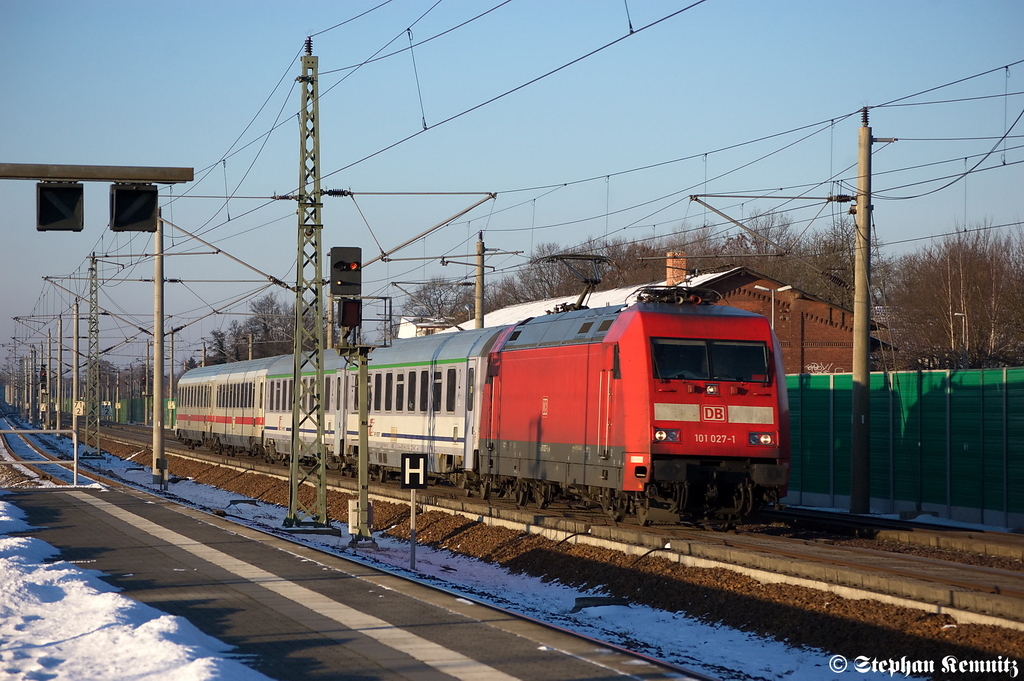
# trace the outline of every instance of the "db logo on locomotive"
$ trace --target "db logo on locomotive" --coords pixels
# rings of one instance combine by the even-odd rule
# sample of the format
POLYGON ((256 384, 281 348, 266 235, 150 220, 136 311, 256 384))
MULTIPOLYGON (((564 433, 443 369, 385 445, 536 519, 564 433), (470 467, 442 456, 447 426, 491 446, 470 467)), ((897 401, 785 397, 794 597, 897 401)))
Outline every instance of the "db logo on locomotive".
POLYGON ((718 405, 701 405, 701 421, 713 421, 722 422, 726 421, 726 407, 718 405))

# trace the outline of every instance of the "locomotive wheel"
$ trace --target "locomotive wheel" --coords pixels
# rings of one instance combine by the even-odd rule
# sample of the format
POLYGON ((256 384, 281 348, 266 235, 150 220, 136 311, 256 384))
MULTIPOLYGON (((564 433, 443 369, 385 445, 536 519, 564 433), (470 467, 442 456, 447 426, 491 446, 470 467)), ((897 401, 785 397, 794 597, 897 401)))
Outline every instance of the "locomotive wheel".
POLYGON ((649 526, 650 508, 650 499, 645 496, 638 496, 634 501, 634 509, 637 520, 639 526, 644 527, 649 526))
POLYGON ((554 495, 552 488, 550 485, 545 484, 538 487, 535 491, 534 497, 537 501, 538 508, 545 509, 549 507, 554 495))
POLYGON ((529 483, 518 481, 515 487, 515 499, 517 507, 523 508, 526 507, 530 500, 531 494, 531 489, 529 483))
POLYGON ((617 523, 623 521, 628 509, 628 499, 619 497, 612 490, 601 496, 601 506, 604 511, 612 521, 617 523))

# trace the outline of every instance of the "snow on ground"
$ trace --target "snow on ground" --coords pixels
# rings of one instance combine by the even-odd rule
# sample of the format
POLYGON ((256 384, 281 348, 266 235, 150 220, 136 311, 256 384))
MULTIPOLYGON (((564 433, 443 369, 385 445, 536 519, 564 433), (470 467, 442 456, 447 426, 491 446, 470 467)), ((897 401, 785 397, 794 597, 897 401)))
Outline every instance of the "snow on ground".
MULTIPOLYGON (((11 679, 66 679, 78 681, 89 679, 119 679, 197 681, 212 679, 255 680, 268 678, 227 657, 229 647, 204 633, 183 618, 171 616, 117 594, 114 588, 102 581, 97 571, 83 570, 65 562, 50 562, 58 551, 45 542, 29 537, 0 536, 0 676, 11 679)), ((0 535, 31 529, 22 519, 21 510, 0 500, 0 535)))
MULTIPOLYGON (((38 539, 4 536, 27 529, 18 509, 0 499, 0 678, 114 681, 124 679, 243 680, 266 678, 231 658, 228 646, 206 635, 187 622, 121 596, 100 579, 97 571, 83 570, 65 562, 48 562, 58 551, 38 539)), ((517 575, 482 561, 418 545, 415 572, 409 571, 409 543, 381 535, 374 537, 379 548, 351 550, 345 524, 340 537, 301 537, 304 543, 446 589, 473 601, 495 605, 598 639, 630 647, 657 658, 724 679, 819 681, 839 676, 829 669, 831 654, 818 650, 797 648, 725 627, 705 624, 684 615, 640 606, 601 606, 572 612, 578 597, 601 595, 517 575)), ((231 520, 265 531, 282 532, 285 509, 259 502, 230 503, 243 497, 189 481, 170 485, 171 494, 194 506, 224 510, 231 520)), ((109 456, 95 467, 147 491, 154 491, 150 469, 109 456)), ((888 672, 858 674, 865 679, 891 678, 888 672)), ((47 437, 70 454, 71 443, 47 437)))

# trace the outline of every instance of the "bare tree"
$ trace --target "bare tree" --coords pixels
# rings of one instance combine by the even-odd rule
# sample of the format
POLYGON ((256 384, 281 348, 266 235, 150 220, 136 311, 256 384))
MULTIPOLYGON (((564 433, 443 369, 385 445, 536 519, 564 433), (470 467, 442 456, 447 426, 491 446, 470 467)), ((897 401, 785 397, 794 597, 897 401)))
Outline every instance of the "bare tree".
POLYGON ((253 338, 253 358, 261 358, 287 354, 293 351, 294 317, 294 304, 283 305, 274 293, 269 293, 250 302, 251 314, 242 325, 240 332, 246 336, 246 344, 250 334, 253 338))
POLYGON ((435 277, 413 290, 402 310, 402 316, 443 320, 455 324, 465 322, 473 317, 473 288, 441 277, 435 277))
POLYGON ((1021 251, 1021 234, 1001 236, 983 228, 970 232, 959 233, 897 260, 888 287, 892 308, 892 325, 903 367, 924 368, 986 367, 1021 364, 1024 360, 1024 317, 1021 313, 1021 261, 1013 256, 1021 251))

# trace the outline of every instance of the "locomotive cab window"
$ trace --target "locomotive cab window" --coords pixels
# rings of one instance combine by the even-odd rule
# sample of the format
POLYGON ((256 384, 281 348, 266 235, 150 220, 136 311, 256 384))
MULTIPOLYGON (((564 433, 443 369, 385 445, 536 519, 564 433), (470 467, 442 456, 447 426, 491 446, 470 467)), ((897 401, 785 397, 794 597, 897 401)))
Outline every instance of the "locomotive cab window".
POLYGON ((767 347, 764 342, 732 341, 710 341, 714 379, 726 381, 761 382, 768 382, 768 362, 767 347))
POLYGON ((665 338, 652 338, 652 359, 654 378, 666 380, 680 379, 689 380, 709 380, 709 361, 706 342, 702 340, 696 340, 665 338))
POLYGON ((710 380, 765 383, 769 380, 767 344, 759 341, 741 341, 652 338, 652 366, 654 378, 665 380, 710 380))

